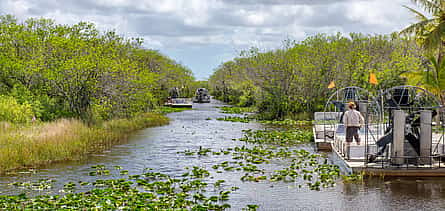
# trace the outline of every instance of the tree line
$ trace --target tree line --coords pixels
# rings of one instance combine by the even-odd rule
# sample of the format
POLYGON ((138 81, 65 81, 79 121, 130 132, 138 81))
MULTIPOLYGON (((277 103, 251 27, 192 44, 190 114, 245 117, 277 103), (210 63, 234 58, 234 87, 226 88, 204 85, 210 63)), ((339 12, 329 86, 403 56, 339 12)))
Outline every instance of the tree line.
POLYGON ((209 82, 213 95, 224 101, 241 106, 256 106, 264 119, 281 119, 291 117, 295 114, 303 112, 312 112, 322 110, 326 100, 333 91, 327 87, 333 81, 337 87, 357 86, 366 88, 373 91, 407 83, 406 75, 410 72, 418 72, 426 66, 421 50, 411 39, 402 38, 395 33, 390 35, 365 35, 357 33, 353 33, 346 36, 340 34, 332 35, 319 34, 308 38, 301 42, 285 41, 280 49, 262 52, 258 49, 253 48, 241 53, 240 57, 224 63, 219 66, 210 78, 209 82), (372 72, 378 78, 378 85, 369 84, 369 77, 372 72))
POLYGON ((0 109, 0 121, 25 122, 33 118, 45 121, 68 117, 79 118, 88 122, 130 116, 153 109, 167 97, 169 89, 173 87, 181 87, 185 95, 193 94, 195 81, 192 73, 189 69, 156 51, 143 48, 143 40, 139 38, 125 38, 112 31, 100 32, 93 23, 82 22, 72 25, 56 24, 54 20, 48 19, 29 19, 20 23, 13 15, 0 16, 0 109))

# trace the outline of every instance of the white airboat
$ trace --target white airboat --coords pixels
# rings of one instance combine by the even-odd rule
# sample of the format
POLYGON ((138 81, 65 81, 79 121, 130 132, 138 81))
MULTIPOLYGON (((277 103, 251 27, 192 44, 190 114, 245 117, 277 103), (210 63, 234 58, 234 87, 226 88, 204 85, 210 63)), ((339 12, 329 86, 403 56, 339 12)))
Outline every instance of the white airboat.
POLYGON ((413 86, 398 86, 380 92, 374 97, 364 89, 357 87, 348 87, 340 89, 330 96, 326 104, 323 112, 315 112, 314 117, 315 121, 313 129, 317 150, 324 150, 333 151, 335 162, 351 173, 362 173, 374 175, 401 176, 445 176, 445 115, 444 108, 436 97, 424 89, 413 86), (345 143, 345 130, 342 120, 346 105, 350 101, 355 102, 365 119, 365 125, 360 129, 361 145, 357 145, 354 141, 349 148, 345 143))

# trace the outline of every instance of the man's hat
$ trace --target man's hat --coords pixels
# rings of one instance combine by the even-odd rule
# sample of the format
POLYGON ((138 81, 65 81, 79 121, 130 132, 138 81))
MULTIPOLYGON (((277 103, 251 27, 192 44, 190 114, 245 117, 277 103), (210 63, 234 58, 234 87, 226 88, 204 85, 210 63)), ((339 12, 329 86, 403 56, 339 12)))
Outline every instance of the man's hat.
POLYGON ((348 103, 348 107, 353 108, 357 107, 356 106, 355 103, 351 101, 351 102, 348 103))

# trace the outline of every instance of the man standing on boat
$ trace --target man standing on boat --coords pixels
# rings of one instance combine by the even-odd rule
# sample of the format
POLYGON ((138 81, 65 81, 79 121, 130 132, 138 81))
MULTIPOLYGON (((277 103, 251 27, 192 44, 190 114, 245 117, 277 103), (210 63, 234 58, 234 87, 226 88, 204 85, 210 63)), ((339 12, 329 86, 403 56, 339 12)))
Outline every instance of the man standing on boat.
POLYGON ((361 127, 364 123, 364 118, 359 111, 356 110, 356 106, 354 102, 349 102, 348 105, 349 110, 345 112, 343 119, 343 122, 346 129, 346 158, 349 159, 350 157, 350 145, 354 138, 357 143, 357 145, 360 145, 360 142, 359 131, 361 127))

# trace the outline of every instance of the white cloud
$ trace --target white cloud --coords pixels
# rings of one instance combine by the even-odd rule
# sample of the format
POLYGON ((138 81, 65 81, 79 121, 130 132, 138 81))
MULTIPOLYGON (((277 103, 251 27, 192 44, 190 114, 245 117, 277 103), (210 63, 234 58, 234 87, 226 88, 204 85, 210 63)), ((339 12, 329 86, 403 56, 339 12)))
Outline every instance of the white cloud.
MULTIPOLYGON (((143 37, 144 41, 144 47, 151 49, 162 49, 164 47, 163 43, 159 40, 153 38, 149 36, 145 36, 143 37)), ((136 36, 131 36, 134 37, 136 36)))
POLYGON ((197 35, 193 36, 187 36, 179 37, 178 41, 185 43, 194 44, 199 44, 203 45, 210 44, 230 44, 227 40, 224 35, 212 35, 208 36, 197 35))
POLYGON ((15 0, 13 1, 7 0, 5 1, 1 1, 0 6, 3 11, 0 10, 0 12, 5 13, 11 13, 20 18, 25 17, 27 16, 27 12, 30 6, 28 1, 24 0, 15 0))
POLYGON ((389 14, 383 9, 379 9, 379 5, 383 5, 381 1, 368 1, 366 2, 352 2, 346 5, 348 13, 346 15, 348 18, 355 22, 359 22, 370 25, 387 25, 392 23, 388 20, 388 18, 389 14))
POLYGON ((265 13, 262 13, 261 12, 254 14, 250 14, 246 15, 247 22, 252 25, 258 26, 263 24, 265 20, 265 18, 267 18, 265 13))

